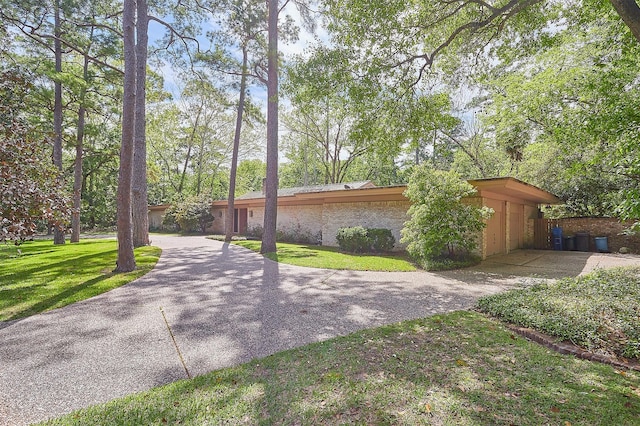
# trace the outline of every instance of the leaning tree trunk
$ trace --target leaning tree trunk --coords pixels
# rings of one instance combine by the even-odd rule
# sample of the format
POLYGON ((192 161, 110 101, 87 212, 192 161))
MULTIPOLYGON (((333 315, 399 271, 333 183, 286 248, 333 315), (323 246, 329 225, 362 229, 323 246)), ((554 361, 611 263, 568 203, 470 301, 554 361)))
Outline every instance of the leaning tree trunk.
POLYGON ((117 220, 118 254, 115 272, 129 272, 134 270, 136 266, 133 248, 133 239, 131 203, 132 180, 133 168, 135 112, 136 100, 136 63, 135 40, 135 0, 124 0, 123 19, 124 61, 124 75, 122 125, 122 138, 120 152, 120 163, 117 196, 117 220))
MULTIPOLYGON (((60 79, 62 68, 61 28, 60 27, 60 1, 56 0, 54 7, 54 44, 55 66, 56 78, 54 84, 54 135, 53 158, 53 162, 60 173, 59 179, 63 179, 62 174, 62 121, 63 117, 62 104, 62 85, 60 79)), ((65 244, 65 235, 64 230, 56 226, 54 230, 54 244, 58 245, 65 244)))
POLYGON ((635 0, 609 0, 623 21, 627 25, 638 42, 640 42, 640 7, 635 0))
POLYGON ((268 72, 267 93, 268 97, 267 112, 267 151, 265 193, 265 209, 263 227, 263 236, 260 253, 276 252, 277 197, 278 187, 278 13, 278 0, 268 0, 268 72))
POLYGON ((147 0, 137 0, 136 47, 136 81, 135 134, 133 168, 132 194, 133 240, 134 247, 149 245, 148 199, 146 153, 146 72, 148 45, 148 27, 147 0))
POLYGON ((247 80, 247 67, 248 57, 247 46, 243 46, 243 58, 239 100, 233 146, 232 159, 230 173, 229 188, 229 192, 225 225, 225 241, 229 242, 232 238, 234 225, 234 206, 237 168, 239 147, 242 124, 247 80))

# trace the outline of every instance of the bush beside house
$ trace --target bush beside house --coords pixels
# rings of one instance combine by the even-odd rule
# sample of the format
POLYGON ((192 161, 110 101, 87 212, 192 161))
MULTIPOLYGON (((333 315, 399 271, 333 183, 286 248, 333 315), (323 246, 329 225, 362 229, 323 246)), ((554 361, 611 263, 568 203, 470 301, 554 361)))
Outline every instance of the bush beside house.
POLYGON ((163 219, 163 225, 176 228, 183 233, 196 232, 200 232, 204 234, 213 221, 214 217, 211 211, 211 199, 201 196, 190 197, 181 202, 171 205, 165 212, 163 219))
POLYGON ((413 202, 408 212, 410 217, 402 230, 402 242, 407 244, 407 251, 414 260, 426 269, 431 269, 429 265, 442 259, 463 260, 471 257, 473 251, 477 246, 477 235, 485 226, 484 219, 489 218, 492 212, 489 208, 476 206, 463 202, 463 199, 473 196, 477 190, 454 171, 436 170, 426 166, 420 166, 415 168, 410 178, 405 195, 413 202))
POLYGON ((393 248, 395 243, 395 239, 392 234, 391 230, 378 228, 365 228, 361 226, 356 227, 340 228, 337 233, 336 238, 341 250, 354 253, 383 252, 390 252, 393 248))

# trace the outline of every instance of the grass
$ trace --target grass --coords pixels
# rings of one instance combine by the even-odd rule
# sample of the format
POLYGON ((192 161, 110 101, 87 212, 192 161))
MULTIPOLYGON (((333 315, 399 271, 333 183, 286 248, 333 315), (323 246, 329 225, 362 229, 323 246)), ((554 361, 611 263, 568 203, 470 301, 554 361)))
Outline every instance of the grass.
MULTIPOLYGON (((350 270, 371 271, 415 271, 416 267, 406 256, 383 254, 353 254, 340 252, 337 247, 314 246, 286 243, 277 243, 277 253, 266 253, 265 257, 282 263, 317 268, 350 270)), ((245 240, 247 241, 234 241, 234 243, 257 252, 260 250, 261 242, 257 241, 245 240)))
POLYGON ((640 375, 635 372, 618 371, 609 366, 558 354, 514 335, 499 323, 478 313, 464 311, 401 323, 361 332, 277 354, 236 367, 220 370, 189 380, 184 380, 73 413, 48 423, 59 425, 199 424, 302 425, 366 424, 501 425, 626 425, 637 424, 640 417, 640 375))
POLYGON ((421 266, 428 271, 442 271, 466 268, 477 265, 481 262, 481 258, 479 256, 471 255, 466 255, 464 256, 458 256, 453 258, 449 257, 439 257, 431 259, 425 259, 421 262, 421 266))
POLYGON ((160 249, 156 247, 143 247, 135 250, 138 269, 134 272, 123 274, 112 274, 117 257, 117 242, 113 240, 101 239, 97 240, 83 240, 79 243, 56 246, 49 240, 26 242, 20 246, 0 244, 0 321, 14 320, 67 305, 100 294, 127 283, 145 274, 155 266, 160 254, 160 249))
POLYGON ((517 325, 533 328, 564 340, 568 340, 591 351, 613 356, 640 359, 640 268, 616 268, 612 269, 601 269, 584 276, 566 279, 486 297, 479 301, 479 308, 494 316, 517 325))

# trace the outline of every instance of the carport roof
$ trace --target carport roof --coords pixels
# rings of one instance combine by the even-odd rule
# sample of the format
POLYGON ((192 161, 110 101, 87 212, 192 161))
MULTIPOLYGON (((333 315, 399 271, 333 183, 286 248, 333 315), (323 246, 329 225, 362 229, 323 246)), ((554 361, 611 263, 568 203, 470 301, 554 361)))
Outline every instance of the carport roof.
POLYGON ((481 196, 485 193, 496 193, 516 198, 522 199, 539 204, 558 204, 562 202, 558 197, 551 193, 535 186, 524 182, 512 177, 503 177, 499 178, 493 178, 469 180, 470 184, 477 188, 481 196))

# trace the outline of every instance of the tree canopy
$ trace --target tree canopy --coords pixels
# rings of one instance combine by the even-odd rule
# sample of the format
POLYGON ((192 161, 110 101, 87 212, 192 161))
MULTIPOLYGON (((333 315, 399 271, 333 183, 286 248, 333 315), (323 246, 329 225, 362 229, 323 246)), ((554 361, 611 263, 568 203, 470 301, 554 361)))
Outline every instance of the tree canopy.
POLYGON ((242 0, 184 1, 179 4, 138 2, 132 28, 123 25, 122 3, 56 0, 19 2, 0 1, 0 67, 11 72, 2 83, 27 92, 18 114, 7 120, 3 142, 4 191, 19 170, 22 181, 42 179, 38 204, 52 202, 51 208, 28 210, 28 223, 3 213, 3 221, 32 232, 41 220, 64 223, 66 200, 73 196, 73 242, 81 229, 113 227, 116 223, 118 173, 133 151, 132 190, 151 204, 170 203, 199 195, 213 199, 232 198, 239 191, 259 188, 266 176, 270 213, 265 215, 266 249, 274 247, 276 187, 371 179, 378 185, 406 183, 415 166, 455 171, 466 178, 514 176, 558 194, 566 203, 552 215, 593 215, 640 219, 639 103, 640 59, 640 8, 635 0, 437 0, 426 2, 351 0, 318 1, 320 13, 315 13, 310 3, 242 0), (135 68, 138 103, 133 113, 123 110, 132 83, 124 84, 125 58, 123 35, 132 31, 139 44, 126 47, 142 59, 135 68), (324 25, 324 31, 305 50, 293 55, 280 50, 284 43, 298 39, 302 23, 324 25), (286 14, 295 6, 301 18, 297 24, 286 14), (153 35, 146 41, 143 30, 151 23, 153 35), (54 159, 58 172, 44 165, 54 159), (127 145, 131 131, 136 148, 127 145), (266 127, 262 116, 269 110, 266 127))

